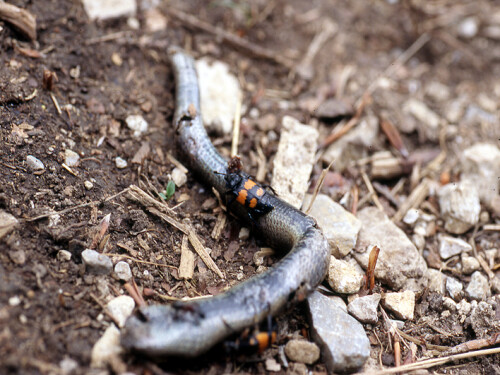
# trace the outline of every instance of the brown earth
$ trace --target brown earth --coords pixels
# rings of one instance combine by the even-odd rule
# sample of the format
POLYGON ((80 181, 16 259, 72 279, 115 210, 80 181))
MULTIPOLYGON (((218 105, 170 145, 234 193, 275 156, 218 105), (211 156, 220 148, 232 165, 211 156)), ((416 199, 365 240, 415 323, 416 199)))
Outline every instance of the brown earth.
MULTIPOLYGON (((101 373, 90 368, 90 351, 111 321, 101 308, 110 297, 126 293, 119 281, 110 276, 93 276, 86 273, 79 254, 91 244, 104 215, 111 214, 109 237, 99 248, 102 252, 127 255, 137 284, 154 292, 147 302, 165 302, 160 295, 170 298, 214 294, 255 274, 254 255, 259 249, 254 240, 238 240, 241 225, 230 217, 220 238, 210 236, 220 211, 212 194, 189 175, 187 184, 177 190, 169 205, 183 204, 176 209, 180 218, 189 218, 227 280, 221 281, 199 260, 192 281, 178 279, 182 234, 123 195, 106 200, 135 183, 153 196, 164 190, 173 166, 166 153, 177 155, 170 126, 174 104, 174 83, 166 57, 167 46, 180 45, 191 50, 195 57, 207 56, 227 62, 245 90, 244 105, 259 110, 255 121, 244 112, 240 152, 248 172, 257 173, 256 150, 265 137, 264 154, 269 163, 278 147, 276 137, 270 137, 258 121, 266 117, 278 135, 283 114, 293 115, 303 122, 316 124, 324 139, 339 121, 317 120, 314 109, 326 99, 338 95, 342 74, 351 66, 351 73, 340 97, 353 104, 368 86, 425 32, 430 39, 391 75, 390 86, 373 92, 364 112, 389 117, 403 132, 410 121, 400 106, 406 99, 435 81, 444 84, 452 94, 439 103, 427 98, 426 103, 439 114, 458 95, 487 95, 496 108, 500 97, 499 40, 486 28, 499 23, 500 3, 488 1, 395 2, 307 1, 164 1, 157 10, 139 9, 140 29, 131 28, 125 19, 90 22, 79 1, 11 1, 37 16, 37 41, 28 42, 8 24, 0 22, 0 208, 15 216, 21 223, 0 241, 0 374, 61 374, 60 361, 69 357, 78 363, 75 374, 101 373), (270 59, 256 57, 208 33, 191 28, 169 15, 169 7, 182 10, 271 51, 296 66, 328 18, 339 28, 322 46, 310 65, 311 81, 270 59), (149 123, 148 133, 137 139, 124 123, 129 114, 141 114, 149 123), (475 17, 481 28, 470 40, 457 33, 458 24, 467 17, 475 17), (65 149, 70 149, 81 155, 78 167, 63 167, 65 149), (144 26, 156 16, 165 15, 168 27, 152 32, 144 26), (58 75, 52 92, 42 85, 44 69, 58 75), (31 171, 25 160, 31 154, 45 163, 42 171, 31 171), (145 142, 151 149, 139 164, 130 161, 145 142), (117 155, 128 161, 128 167, 118 170, 114 161, 117 155), (60 249, 72 252, 70 262, 57 257, 60 249), (62 108, 59 115, 54 101, 62 108), (294 105, 280 105, 286 100, 294 105)), ((129 353, 122 358, 128 370, 138 373, 263 373, 265 358, 279 358, 276 346, 259 355, 231 358, 219 352, 188 363, 178 362, 158 365, 129 353)), ((500 141, 499 123, 464 123, 444 131, 460 135, 441 145, 417 125, 402 135, 410 154, 416 150, 448 148, 447 157, 430 176, 438 181, 445 171, 457 180, 456 161, 463 148, 479 141, 500 141)), ((425 293, 419 297, 414 321, 406 323, 405 332, 428 343, 450 347, 476 338, 469 321, 442 320, 437 331, 425 322, 440 320, 443 309, 441 296, 425 293)), ((500 373, 499 354, 438 366, 438 373, 469 374, 500 373)), ((352 186, 358 186, 360 198, 368 194, 360 174, 363 166, 351 165, 341 178, 333 173, 331 185, 323 189, 337 200, 352 186)), ((308 333, 302 305, 278 319, 280 346, 294 335, 308 333)), ((393 355, 384 324, 367 327, 372 342, 373 358, 391 366, 393 355)), ((408 174, 380 182, 390 188, 404 177, 405 187, 398 195, 408 195, 412 185, 408 174)), ((475 239, 499 244, 498 232, 489 232, 475 239)), ((230 138, 217 138, 217 147, 230 149, 230 138)), ((383 133, 377 150, 392 150, 383 133)), ((308 368, 318 373, 326 372, 322 362, 308 368)), ((423 343, 417 347, 417 359, 428 351, 423 343)), ((379 197, 390 214, 395 211, 384 197, 379 197)), ((498 212, 490 211, 489 223, 498 222, 498 212)), ((312 181, 316 181, 323 165, 317 164, 312 181)), ((494 321, 484 321, 485 333, 494 321)), ((403 359, 409 350, 403 345, 403 359)))

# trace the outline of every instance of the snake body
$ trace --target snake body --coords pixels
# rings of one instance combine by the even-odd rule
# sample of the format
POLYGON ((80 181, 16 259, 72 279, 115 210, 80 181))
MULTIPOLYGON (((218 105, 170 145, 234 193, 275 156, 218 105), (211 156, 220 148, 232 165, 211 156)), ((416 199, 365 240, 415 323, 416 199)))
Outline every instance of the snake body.
MULTIPOLYGON (((228 336, 260 322, 270 314, 275 315, 286 306, 304 299, 323 279, 327 271, 330 255, 328 242, 313 219, 269 192, 268 202, 275 209, 258 218, 254 224, 258 228, 259 234, 269 246, 281 251, 289 250, 288 254, 270 269, 214 297, 165 305, 153 305, 140 308, 137 314, 128 319, 122 332, 122 346, 150 356, 170 356, 193 357, 200 355, 228 336)), ((225 178, 228 166, 227 162, 217 151, 208 137, 201 120, 198 82, 193 59, 179 48, 170 48, 169 55, 176 81, 176 108, 174 118, 178 143, 191 170, 207 185, 213 187, 223 196, 227 190, 225 178)), ((248 221, 248 213, 243 205, 234 205, 232 212, 244 221, 248 221)))

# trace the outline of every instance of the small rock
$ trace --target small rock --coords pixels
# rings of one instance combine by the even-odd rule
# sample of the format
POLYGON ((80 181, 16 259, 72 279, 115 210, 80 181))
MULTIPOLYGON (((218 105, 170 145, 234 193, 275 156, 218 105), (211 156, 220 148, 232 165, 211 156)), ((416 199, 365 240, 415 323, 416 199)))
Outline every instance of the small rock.
POLYGON ((478 21, 476 17, 468 17, 466 18, 460 22, 457 28, 458 35, 459 35, 464 38, 469 39, 470 39, 476 36, 478 31, 479 27, 478 21))
POLYGON ((320 118, 333 119, 340 117, 349 116, 353 114, 354 110, 352 104, 348 103, 344 100, 332 98, 321 103, 315 112, 315 115, 320 118))
POLYGON ((301 363, 310 364, 309 365, 314 363, 319 359, 320 355, 320 350, 318 346, 314 343, 302 340, 291 340, 286 343, 285 349, 285 353, 288 358, 292 361, 301 363))
POLYGON ((463 240, 461 239, 443 235, 439 237, 439 251, 441 258, 445 260, 451 257, 462 253, 468 252, 472 250, 472 246, 463 240))
POLYGON ((306 365, 302 363, 290 363, 287 373, 289 375, 308 375, 308 369, 306 365))
POLYGON ((349 313, 350 314, 363 323, 368 323, 373 324, 377 323, 378 319, 377 309, 381 298, 381 294, 376 293, 375 294, 359 297, 350 302, 347 308, 349 313))
POLYGON ((439 127, 441 120, 439 116, 433 111, 424 103, 418 100, 412 98, 407 101, 403 106, 403 110, 408 113, 414 116, 424 126, 423 129, 424 133, 428 139, 433 140, 437 140, 439 136, 439 127))
POLYGON ((467 275, 471 274, 475 271, 479 270, 480 266, 480 264, 478 260, 474 257, 467 256, 467 254, 463 253, 461 258, 462 262, 462 272, 467 275))
POLYGON ((126 168, 128 164, 127 161, 120 157, 116 157, 115 160, 115 164, 117 168, 122 169, 126 168))
POLYGON ((398 318, 406 320, 412 320, 414 315, 415 301, 415 293, 409 290, 403 292, 395 293, 386 293, 383 302, 385 307, 392 311, 398 318))
POLYGON ((220 134, 229 134, 232 129, 234 116, 238 103, 241 99, 241 92, 238 80, 235 76, 230 73, 228 65, 219 61, 209 63, 207 59, 196 60, 196 69, 198 74, 199 86, 201 101, 201 112, 204 124, 220 134))
POLYGON ((434 100, 440 101, 444 101, 450 98, 450 91, 448 87, 448 86, 436 81, 431 81, 426 87, 426 94, 434 100))
POLYGON ((126 320, 131 314, 135 306, 135 303, 132 297, 123 295, 117 297, 113 299, 107 303, 106 308, 109 313, 120 328, 124 326, 126 320))
POLYGON ((465 98, 459 98, 461 99, 454 100, 450 102, 447 106, 445 113, 445 116, 448 122, 453 123, 457 123, 463 116, 464 112, 464 108, 466 100, 463 99, 465 98))
POLYGON ((111 259, 105 255, 97 252, 96 250, 86 249, 81 253, 82 259, 85 265, 88 272, 96 274, 108 274, 111 272, 113 265, 111 259))
POLYGON ((477 271, 472 274, 470 282, 465 291, 467 295, 472 299, 483 301, 487 299, 491 294, 489 285, 488 280, 481 272, 477 271))
POLYGON ((378 259, 377 265, 375 269, 375 275, 378 280, 388 285, 394 290, 407 289, 418 291, 423 290, 427 285, 425 277, 427 266, 425 261, 413 244, 402 230, 395 225, 384 213, 374 207, 368 207, 358 211, 358 218, 362 223, 362 227, 359 233, 357 244, 355 250, 352 255, 365 270, 368 264, 369 252, 375 244, 381 249, 378 259))
POLYGON ((352 294, 356 293, 360 290, 363 279, 363 273, 359 272, 354 266, 343 260, 338 260, 332 255, 331 258, 328 275, 328 282, 329 284, 335 292, 343 294, 352 294))
POLYGON ((93 183, 87 180, 84 183, 84 188, 85 186, 86 190, 91 190, 93 187, 93 183))
POLYGON ((273 358, 267 358, 265 361, 265 365, 266 371, 274 372, 278 372, 281 371, 281 365, 273 358))
POLYGON ((416 223, 420 216, 420 213, 418 209, 409 209, 405 215, 403 219, 404 224, 413 225, 416 223))
POLYGON ((79 164, 79 160, 80 158, 79 154, 69 149, 66 149, 65 151, 64 162, 67 166, 72 167, 76 166, 79 164))
POLYGON ((461 298, 461 294, 463 289, 463 285, 460 281, 456 279, 451 277, 447 277, 446 280, 446 289, 452 299, 457 300, 461 298))
POLYGON ((28 155, 26 159, 27 166, 32 170, 36 171, 37 170, 41 170, 45 169, 45 167, 42 161, 31 155, 28 155))
POLYGON ((137 10, 137 5, 135 0, 82 0, 84 8, 88 16, 92 20, 98 19, 103 20, 122 17, 131 16, 135 15, 137 10))
POLYGON ((238 237, 241 240, 247 240, 250 236, 250 232, 249 228, 245 227, 242 227, 240 230, 238 237))
POLYGON ((130 280, 132 277, 132 273, 130 267, 128 263, 124 261, 120 261, 115 265, 114 270, 115 273, 118 278, 118 279, 122 280, 126 282, 130 280))
POLYGON ((445 228, 448 232, 456 234, 462 234, 478 223, 480 210, 481 209, 477 190, 475 186, 469 183, 461 182, 457 184, 451 183, 446 185, 441 188, 438 193, 440 207, 441 213, 445 221, 445 228))
POLYGON ((20 305, 21 301, 20 297, 18 296, 13 296, 8 299, 8 302, 9 306, 16 306, 20 305))
POLYGON ((370 354, 370 344, 362 325, 340 308, 332 300, 315 290, 308 298, 308 305, 312 336, 316 343, 320 346, 323 359, 327 367, 330 372, 351 372, 360 368, 365 362, 370 354))
POLYGON ((473 301, 471 305, 472 307, 472 313, 470 314, 470 318, 471 326, 477 338, 486 338, 491 339, 492 336, 495 337, 495 334, 499 331, 500 327, 500 323, 496 315, 495 311, 491 305, 483 301, 479 302, 473 301))
POLYGON ((18 224, 18 220, 12 215, 6 212, 7 211, 0 210, 0 239, 13 230, 16 225, 18 224))
POLYGON ((182 170, 176 167, 171 172, 172 179, 177 187, 180 187, 184 185, 187 181, 187 174, 182 170))
POLYGON ((18 249, 20 250, 15 250, 9 251, 8 255, 12 262, 18 265, 23 265, 26 261, 26 254, 24 250, 22 249, 18 249))
POLYGON ((106 330, 103 335, 95 344, 92 349, 91 354, 91 367, 98 368, 105 368, 119 358, 119 357, 124 350, 120 344, 120 330, 113 325, 110 325, 106 330))
MULTIPOLYGON (((352 251, 356 244, 358 234, 361 228, 361 221, 345 209, 339 204, 332 200, 329 196, 322 194, 318 194, 312 206, 310 214, 317 222, 322 229, 324 234, 328 240, 332 249, 332 254, 339 258, 343 258, 352 251)), ((305 198, 303 206, 308 208, 312 195, 307 194, 305 198)))
POLYGON ((71 260, 72 254, 72 253, 66 250, 59 250, 57 254, 57 259, 60 261, 67 261, 71 260))
POLYGON ((69 375, 75 371, 79 366, 77 361, 71 358, 67 357, 64 358, 64 359, 59 362, 59 366, 63 375, 69 375))
POLYGON ((297 120, 289 116, 285 116, 282 121, 282 130, 277 152, 274 161, 273 176, 271 184, 274 189, 281 198, 296 208, 300 208, 309 185, 309 180, 313 165, 317 146, 317 141, 319 134, 317 130, 310 126, 302 124, 297 120))
POLYGON ((444 295, 445 291, 445 276, 438 270, 430 268, 429 267, 427 271, 428 285, 429 291, 434 292, 440 293, 440 294, 444 295))
POLYGON ((140 136, 148 130, 148 124, 147 122, 142 116, 138 115, 128 115, 125 121, 129 129, 133 130, 133 134, 136 138, 140 136))

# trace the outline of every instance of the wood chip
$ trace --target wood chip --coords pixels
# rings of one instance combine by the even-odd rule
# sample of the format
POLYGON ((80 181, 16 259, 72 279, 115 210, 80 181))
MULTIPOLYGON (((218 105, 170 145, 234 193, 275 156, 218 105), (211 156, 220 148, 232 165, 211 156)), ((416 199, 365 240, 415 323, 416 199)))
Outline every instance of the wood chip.
POLYGON ((139 149, 135 154, 131 162, 131 163, 136 164, 142 164, 143 160, 149 155, 150 151, 150 147, 149 142, 144 142, 143 141, 139 149))
POLYGON ((13 25, 26 36, 31 40, 36 40, 37 35, 36 30, 36 20, 35 16, 31 13, 25 10, 4 2, 0 0, 0 19, 1 19, 13 25))
POLYGON ((181 255, 180 264, 178 272, 180 278, 185 279, 192 279, 194 273, 195 263, 195 256, 194 252, 189 249, 188 240, 188 236, 183 236, 181 248, 181 255))

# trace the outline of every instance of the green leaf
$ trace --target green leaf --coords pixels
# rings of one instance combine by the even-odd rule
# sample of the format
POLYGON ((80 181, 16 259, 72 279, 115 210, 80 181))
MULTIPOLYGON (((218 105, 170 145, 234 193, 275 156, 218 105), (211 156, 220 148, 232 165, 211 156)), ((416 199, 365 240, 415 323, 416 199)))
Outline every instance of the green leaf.
POLYGON ((168 200, 174 195, 175 191, 175 183, 171 180, 170 180, 167 185, 165 195, 166 195, 166 199, 168 200))

